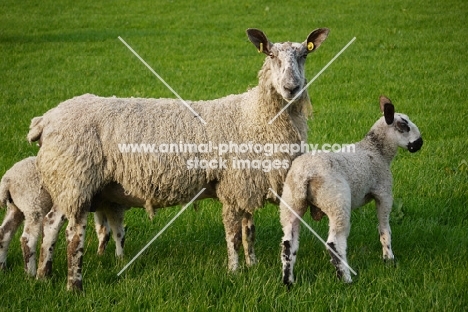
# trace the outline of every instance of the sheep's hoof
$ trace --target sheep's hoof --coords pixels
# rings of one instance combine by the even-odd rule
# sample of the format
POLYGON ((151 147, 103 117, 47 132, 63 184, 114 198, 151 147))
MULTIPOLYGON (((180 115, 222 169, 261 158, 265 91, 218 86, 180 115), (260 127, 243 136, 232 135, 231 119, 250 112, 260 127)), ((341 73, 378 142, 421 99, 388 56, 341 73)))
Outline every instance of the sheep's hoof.
POLYGON ((123 263, 125 259, 123 254, 121 255, 116 255, 115 258, 117 263, 123 263))
POLYGON ((343 283, 348 284, 354 283, 353 282, 353 281, 351 277, 343 277, 342 279, 343 283))
POLYGON ((292 272, 289 272, 288 270, 284 270, 286 271, 283 271, 283 276, 282 280, 284 285, 288 286, 288 290, 291 287, 294 282, 294 277, 292 276, 292 272))
POLYGON ((51 276, 52 274, 52 262, 50 261, 48 261, 45 267, 42 270, 41 268, 37 269, 36 275, 36 279, 41 280, 39 279, 44 279, 51 276))
POLYGON ((81 292, 83 291, 82 282, 81 280, 78 280, 74 281, 69 281, 67 284, 67 289, 68 291, 77 292, 81 292))
POLYGON ((385 265, 388 267, 396 267, 397 265, 397 260, 394 258, 390 259, 385 259, 383 260, 385 265))
POLYGON ((251 256, 246 259, 246 263, 247 267, 251 267, 257 264, 258 262, 258 261, 255 256, 251 256))
POLYGON ((25 271, 26 275, 31 277, 33 278, 35 277, 37 273, 36 270, 29 269, 25 269, 25 271))
POLYGON ((5 271, 6 269, 6 262, 1 262, 0 265, 0 271, 5 271))

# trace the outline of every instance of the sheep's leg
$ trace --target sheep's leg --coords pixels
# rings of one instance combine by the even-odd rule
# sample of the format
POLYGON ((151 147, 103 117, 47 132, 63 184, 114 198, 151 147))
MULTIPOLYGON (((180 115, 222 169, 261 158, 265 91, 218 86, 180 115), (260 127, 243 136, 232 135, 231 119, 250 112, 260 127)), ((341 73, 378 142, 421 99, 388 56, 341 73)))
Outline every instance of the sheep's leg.
POLYGON ((299 245, 300 220, 296 215, 296 214, 301 218, 307 210, 306 194, 307 196, 306 184, 300 186, 294 185, 295 192, 294 195, 288 183, 286 183, 283 189, 282 200, 280 206, 280 220, 283 232, 281 257, 282 265, 282 275, 283 283, 289 286, 294 282, 294 277, 293 270, 296 260, 299 245))
POLYGON ((99 243, 98 246, 98 252, 97 250, 98 255, 103 255, 109 241, 110 237, 110 229, 108 221, 105 212, 101 210, 98 210, 94 212, 94 214, 95 228, 99 243))
POLYGON ((26 273, 31 276, 36 276, 36 248, 39 237, 41 232, 42 226, 42 222, 44 217, 42 213, 34 213, 31 215, 25 215, 25 224, 21 239, 21 246, 23 254, 25 269, 26 273))
POLYGON ((68 290, 82 290, 82 265, 84 250, 84 244, 87 219, 87 212, 83 212, 78 218, 74 216, 70 218, 66 231, 67 245, 68 272, 67 287, 68 290))
POLYGON ((280 219, 283 231, 281 259, 282 261, 282 275, 283 283, 287 285, 291 285, 294 281, 294 276, 293 271, 294 265, 296 261, 297 253, 299 246, 299 240, 300 222, 298 218, 286 207, 282 204, 280 212, 280 219))
POLYGON ((243 213, 238 211, 235 207, 223 204, 223 221, 225 229, 228 257, 228 269, 233 272, 237 270, 239 265, 238 258, 238 254, 242 240, 242 223, 243 213))
POLYGON ((13 237, 21 223, 25 219, 23 213, 12 203, 7 203, 7 211, 1 227, 0 228, 0 269, 5 269, 6 267, 7 254, 9 245, 13 237))
POLYGON ((254 250, 255 234, 255 227, 252 214, 245 212, 242 221, 242 240, 246 262, 247 266, 252 266, 257 262, 254 250))
POLYGON ((125 230, 123 222, 124 218, 125 208, 115 205, 110 213, 107 213, 107 218, 109 222, 112 232, 113 238, 115 242, 116 248, 115 253, 117 258, 122 258, 124 252, 125 234, 125 230))
POLYGON ((379 223, 379 229, 380 241, 382 245, 383 255, 383 260, 394 260, 394 255, 391 246, 391 230, 389 222, 390 214, 392 206, 392 197, 385 199, 376 200, 377 212, 379 223))
MULTIPOLYGON (((347 242, 347 238, 349 234, 350 226, 350 215, 345 213, 335 215, 329 215, 329 235, 327 241, 327 248, 329 253, 331 257, 331 263, 335 266, 336 270, 337 277, 341 279, 346 283, 352 282, 347 260, 346 256, 347 242)), ((335 211, 339 211, 339 208, 334 210, 335 211)), ((345 209, 345 211, 349 211, 349 209, 345 209)))
POLYGON ((46 277, 51 275, 52 269, 52 262, 53 254, 55 246, 58 236, 58 234, 66 219, 65 215, 59 210, 54 206, 44 218, 43 223, 43 234, 38 266, 36 276, 38 279, 46 277))

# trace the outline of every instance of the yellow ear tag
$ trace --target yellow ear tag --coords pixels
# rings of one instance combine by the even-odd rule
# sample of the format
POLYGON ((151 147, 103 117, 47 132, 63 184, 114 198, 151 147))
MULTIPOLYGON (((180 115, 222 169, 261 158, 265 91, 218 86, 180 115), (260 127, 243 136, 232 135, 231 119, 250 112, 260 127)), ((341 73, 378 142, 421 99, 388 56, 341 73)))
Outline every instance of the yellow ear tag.
POLYGON ((259 44, 259 48, 258 52, 261 53, 263 52, 263 44, 261 41, 259 44))
POLYGON ((310 51, 312 51, 314 49, 314 45, 313 42, 309 42, 307 45, 307 49, 310 51))

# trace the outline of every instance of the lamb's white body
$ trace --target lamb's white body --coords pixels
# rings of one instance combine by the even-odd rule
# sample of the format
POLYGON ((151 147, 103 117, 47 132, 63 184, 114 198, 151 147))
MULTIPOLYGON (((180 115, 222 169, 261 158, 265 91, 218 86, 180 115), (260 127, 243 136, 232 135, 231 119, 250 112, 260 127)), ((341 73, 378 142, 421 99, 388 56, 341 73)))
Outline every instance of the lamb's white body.
POLYGON ((305 113, 310 103, 307 92, 299 93, 306 83, 304 65, 307 54, 319 46, 328 35, 328 29, 319 29, 311 33, 304 43, 271 43, 261 31, 249 28, 248 37, 257 48, 268 56, 259 75, 259 85, 245 93, 210 101, 187 102, 205 121, 205 125, 177 100, 170 99, 114 98, 104 98, 86 94, 64 102, 41 117, 33 119, 28 137, 42 142, 37 163, 57 210, 65 214, 69 220, 67 230, 69 270, 67 288, 82 289, 81 268, 85 219, 92 197, 102 188, 113 182, 124 190, 119 200, 133 206, 143 204, 149 210, 188 202, 203 188, 207 189, 201 196, 219 198, 223 205, 223 222, 225 226, 229 269, 233 271, 238 268, 238 250, 243 243, 247 266, 256 262, 253 245, 255 231, 252 218, 254 210, 262 206, 267 199, 274 199, 268 188, 281 191, 288 167, 265 172, 261 169, 240 169, 233 166, 232 161, 236 159, 271 161, 278 159, 291 163, 298 153, 276 153, 270 156, 253 152, 244 153, 233 151, 224 154, 223 158, 228 160, 225 168, 188 168, 187 164, 195 158, 210 160, 220 158, 217 150, 207 153, 122 153, 117 146, 123 143, 143 143, 159 145, 172 143, 209 144, 217 146, 231 142, 238 144, 255 143, 260 144, 283 143, 290 144, 305 141, 307 136, 307 121, 305 113), (295 95, 299 97, 272 124, 268 124, 295 95))
MULTIPOLYGON (((21 239, 21 246, 23 254, 25 272, 31 276, 36 276, 36 248, 38 239, 41 233, 43 220, 48 224, 52 221, 53 225, 51 229, 58 232, 60 225, 65 221, 65 217, 62 213, 58 218, 53 218, 54 213, 50 212, 53 205, 49 194, 42 185, 40 177, 36 169, 36 157, 29 157, 14 164, 3 176, 0 183, 0 204, 8 209, 0 229, 0 268, 5 268, 9 244, 19 226, 24 220, 24 227, 21 239)), ((104 200, 99 200, 95 205, 95 224, 99 242, 98 254, 103 253, 110 236, 110 228, 112 228, 113 236, 116 243, 116 257, 123 257, 123 241, 124 237, 123 216, 125 207, 119 206, 104 200)), ((43 241, 43 245, 48 249, 54 246, 56 235, 47 240, 43 241)), ((107 197, 110 194, 99 194, 95 199, 107 197)))
POLYGON ((281 207, 281 222, 284 234, 282 243, 283 282, 288 285, 294 282, 293 269, 299 244, 299 229, 300 221, 291 209, 302 218, 309 205, 314 219, 319 220, 325 213, 329 219, 329 235, 327 241, 327 248, 334 250, 339 257, 329 250, 333 263, 336 268, 338 277, 342 278, 345 283, 352 281, 346 258, 347 239, 350 229, 350 221, 351 209, 361 207, 372 199, 376 202, 379 225, 379 232, 383 250, 383 258, 388 261, 394 258, 391 246, 391 232, 389 222, 389 215, 393 204, 392 189, 392 177, 390 166, 399 146, 414 152, 422 146, 422 140, 418 128, 410 121, 406 115, 394 113, 393 106, 388 98, 381 97, 381 110, 386 106, 385 115, 377 121, 363 140, 355 144, 355 152, 345 153, 332 153, 304 154, 295 159, 286 179, 283 191, 281 207))

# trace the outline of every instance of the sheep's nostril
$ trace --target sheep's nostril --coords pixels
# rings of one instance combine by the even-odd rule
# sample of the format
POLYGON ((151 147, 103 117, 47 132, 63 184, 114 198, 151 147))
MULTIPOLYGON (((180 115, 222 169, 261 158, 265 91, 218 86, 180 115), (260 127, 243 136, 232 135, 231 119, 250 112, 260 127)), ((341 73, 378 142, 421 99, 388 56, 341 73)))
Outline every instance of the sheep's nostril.
POLYGON ((299 86, 295 87, 295 88, 291 90, 291 94, 296 94, 298 91, 299 93, 300 87, 299 86))
POLYGON ((296 95, 300 90, 300 86, 287 86, 289 87, 285 87, 285 90, 289 92, 289 93, 292 97, 296 95))

